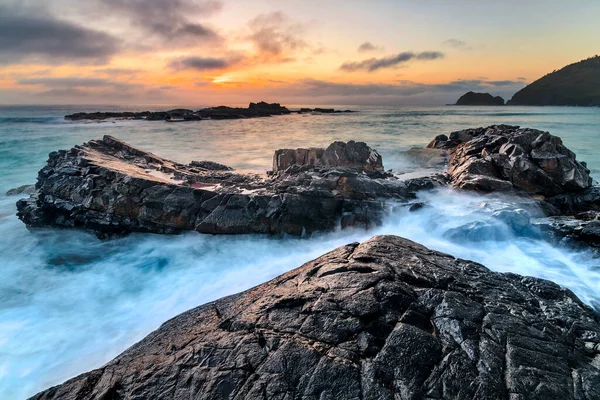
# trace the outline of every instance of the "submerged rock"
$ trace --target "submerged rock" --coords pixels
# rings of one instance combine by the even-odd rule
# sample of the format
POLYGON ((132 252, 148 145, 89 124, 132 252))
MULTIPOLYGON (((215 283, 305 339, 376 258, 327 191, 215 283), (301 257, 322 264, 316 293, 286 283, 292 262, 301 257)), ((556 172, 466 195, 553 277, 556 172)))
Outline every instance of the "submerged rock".
POLYGON ((9 196, 21 194, 33 194, 35 191, 35 185, 23 185, 16 188, 9 189, 6 193, 6 196, 9 196))
POLYGON ((560 138, 539 130, 505 125, 496 125, 485 128, 469 129, 451 133, 447 141, 438 137, 428 146, 437 149, 452 148, 448 171, 453 185, 460 188, 485 192, 517 190, 536 195, 553 196, 565 193, 580 192, 592 186, 592 179, 586 165, 577 161, 574 153, 564 146, 560 138))
POLYGON ((344 246, 253 289, 206 304, 175 317, 106 365, 34 396, 34 400, 139 399, 492 399, 600 399, 600 317, 571 292, 549 281, 507 273, 494 273, 481 265, 434 251, 402 238, 391 236, 379 236, 363 243, 344 246))
POLYGON ((363 143, 337 142, 323 152, 323 165, 294 165, 269 177, 249 174, 238 174, 206 162, 183 165, 143 151, 106 135, 102 140, 94 140, 71 149, 51 153, 47 164, 39 173, 35 194, 17 203, 18 217, 30 227, 54 226, 86 228, 104 236, 134 232, 175 233, 192 230, 204 233, 221 234, 259 233, 300 235, 320 230, 332 230, 349 226, 370 227, 381 223, 389 200, 404 202, 415 198, 415 192, 445 184, 444 179, 435 176, 408 181, 401 181, 382 171, 381 156, 363 143), (354 168, 357 162, 363 162, 365 173, 354 168), (345 167, 330 167, 334 163, 345 167), (335 163, 333 156, 341 158, 335 163))

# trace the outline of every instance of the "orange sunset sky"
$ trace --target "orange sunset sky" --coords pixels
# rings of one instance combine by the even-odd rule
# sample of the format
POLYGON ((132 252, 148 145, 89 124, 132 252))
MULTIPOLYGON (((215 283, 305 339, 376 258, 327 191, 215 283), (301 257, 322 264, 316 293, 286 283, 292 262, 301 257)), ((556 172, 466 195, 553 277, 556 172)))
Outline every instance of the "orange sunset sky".
POLYGON ((485 91, 508 98, 527 83, 565 65, 600 53, 600 0, 563 1, 549 0, 496 1, 474 0, 423 1, 253 0, 88 0, 5 1, 0 2, 0 104, 184 105, 193 106, 226 104, 237 105, 260 100, 275 101, 290 105, 349 104, 429 105, 453 102, 466 90, 485 91))

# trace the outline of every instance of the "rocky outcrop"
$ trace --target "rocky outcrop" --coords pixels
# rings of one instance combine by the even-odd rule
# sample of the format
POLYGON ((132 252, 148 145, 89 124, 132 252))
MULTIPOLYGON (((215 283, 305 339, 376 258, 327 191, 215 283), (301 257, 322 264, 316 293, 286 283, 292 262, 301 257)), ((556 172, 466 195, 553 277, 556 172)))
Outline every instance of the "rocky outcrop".
POLYGON ((353 141, 345 142, 336 141, 325 149, 321 148, 316 148, 282 149, 275 151, 273 159, 273 171, 282 171, 294 165, 305 165, 335 167, 345 167, 361 171, 383 171, 382 156, 375 150, 370 148, 366 143, 353 141))
MULTIPOLYGON (((166 121, 170 122, 189 121, 198 121, 208 119, 222 120, 227 119, 240 119, 249 118, 268 117, 276 115, 285 115, 293 113, 289 109, 277 103, 267 103, 262 101, 257 103, 250 103, 247 108, 220 106, 201 109, 196 111, 188 109, 176 109, 165 111, 152 111, 132 112, 128 111, 118 112, 92 112, 90 113, 82 112, 66 115, 64 119, 75 121, 89 120, 100 121, 108 119, 142 119, 150 121, 166 121)), ((343 111, 331 109, 314 108, 316 109, 303 109, 297 113, 313 112, 324 113, 339 113, 343 111)), ((352 112, 349 109, 342 112, 352 112)))
POLYGON ((461 96, 457 101, 455 105, 485 106, 501 106, 505 103, 503 98, 499 96, 495 96, 495 97, 488 93, 478 93, 470 91, 461 96))
POLYGON ((541 195, 549 197, 565 193, 581 192, 591 187, 592 179, 586 165, 576 160, 575 154, 564 146, 560 138, 539 130, 505 125, 495 125, 485 128, 469 129, 451 133, 448 139, 437 136, 428 147, 440 149, 452 149, 448 170, 452 183, 456 187, 484 192, 517 190, 536 195, 541 195))
POLYGON ((51 153, 47 164, 39 173, 35 194, 17 202, 18 217, 30 227, 52 226, 70 228, 77 227, 92 230, 101 236, 126 234, 132 232, 175 233, 192 230, 204 233, 223 234, 258 233, 304 235, 320 230, 332 230, 349 226, 368 227, 379 224, 388 209, 387 201, 405 202, 415 198, 415 192, 444 184, 445 179, 438 177, 401 181, 375 167, 381 165, 381 156, 364 144, 336 142, 327 155, 346 157, 342 167, 294 165, 269 177, 250 174, 239 174, 205 162, 194 162, 190 165, 180 164, 143 151, 106 135, 102 140, 94 140, 71 149, 51 153), (366 173, 350 167, 358 160, 369 162, 366 173))
POLYGON ((356 243, 341 247, 301 267, 245 292, 207 304, 177 316, 106 365, 34 396, 34 400, 139 399, 393 399, 536 399, 587 400, 600 398, 600 318, 571 292, 549 281, 507 273, 495 273, 478 264, 434 251, 399 237, 379 236, 361 244, 356 243))
POLYGON ((310 113, 330 114, 335 113, 352 113, 356 111, 348 110, 337 110, 332 108, 328 109, 322 108, 301 108, 298 112, 299 114, 310 113))

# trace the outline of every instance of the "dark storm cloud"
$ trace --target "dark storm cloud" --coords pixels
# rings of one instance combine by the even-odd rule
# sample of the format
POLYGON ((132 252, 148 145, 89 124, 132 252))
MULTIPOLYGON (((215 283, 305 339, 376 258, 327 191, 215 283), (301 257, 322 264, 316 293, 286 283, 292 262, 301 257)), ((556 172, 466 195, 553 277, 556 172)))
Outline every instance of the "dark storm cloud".
POLYGON ((455 49, 464 51, 468 50, 472 50, 472 47, 471 47, 465 42, 461 40, 453 38, 450 38, 441 44, 455 49))
POLYGON ((11 64, 23 62, 41 62, 52 64, 72 63, 81 64, 100 64, 105 63, 119 50, 119 41, 111 35, 56 18, 45 12, 37 15, 30 10, 14 6, 10 7, 0 5, 0 64, 11 64))
POLYGON ((153 37, 169 42, 188 40, 196 40, 213 41, 219 39, 219 35, 215 31, 203 24, 196 21, 193 17, 210 15, 222 9, 222 3, 218 1, 197 2, 193 0, 98 0, 103 4, 110 15, 124 16, 136 27, 153 37))
POLYGON ((421 60, 433 60, 443 58, 444 54, 438 51, 429 51, 418 53, 410 52, 403 52, 393 56, 381 58, 372 58, 356 62, 346 62, 341 65, 339 69, 349 72, 364 70, 371 72, 381 69, 394 67, 414 59, 421 60))
POLYGON ((234 64, 237 60, 233 59, 190 56, 192 57, 183 57, 172 60, 168 65, 171 69, 178 70, 196 70, 200 71, 222 69, 226 68, 234 64))
POLYGON ((359 52, 365 52, 378 51, 383 50, 383 47, 379 46, 377 46, 368 41, 366 41, 359 46, 357 50, 359 52))

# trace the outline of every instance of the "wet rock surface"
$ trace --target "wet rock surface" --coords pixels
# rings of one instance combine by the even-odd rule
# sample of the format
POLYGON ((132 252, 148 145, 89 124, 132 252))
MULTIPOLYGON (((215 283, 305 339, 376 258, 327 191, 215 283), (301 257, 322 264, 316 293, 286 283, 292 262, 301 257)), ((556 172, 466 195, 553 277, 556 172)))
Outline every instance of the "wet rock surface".
POLYGON ((255 288, 199 307, 177 316, 106 365, 34 396, 35 400, 68 399, 448 399, 600 399, 600 320, 598 314, 578 300, 572 292, 546 280, 492 272, 481 265, 434 251, 399 237, 380 236, 363 243, 344 246, 255 288))
POLYGON ((294 164, 282 171, 277 171, 270 176, 234 173, 220 165, 197 162, 185 165, 164 159, 136 148, 110 136, 106 136, 101 140, 94 140, 71 149, 51 153, 47 164, 39 173, 35 193, 17 203, 18 217, 30 227, 52 226, 69 228, 76 227, 89 229, 101 235, 120 235, 133 232, 176 233, 192 230, 204 233, 223 234, 258 233, 300 235, 320 230, 331 230, 341 227, 369 227, 380 224, 388 208, 387 201, 405 202, 415 199, 415 191, 431 189, 445 184, 445 178, 438 176, 402 181, 379 169, 381 157, 370 158, 376 152, 364 144, 335 142, 330 148, 336 150, 353 148, 353 155, 366 155, 370 166, 366 173, 350 167, 337 167, 294 164))
POLYGON ((560 138, 539 130, 506 125, 495 125, 485 128, 470 129, 454 132, 445 140, 441 136, 436 137, 428 147, 438 149, 452 149, 448 170, 452 183, 455 187, 483 192, 509 191, 514 190, 549 197, 566 193, 580 192, 593 186, 590 173, 585 164, 577 161, 574 153, 564 146, 560 138))

